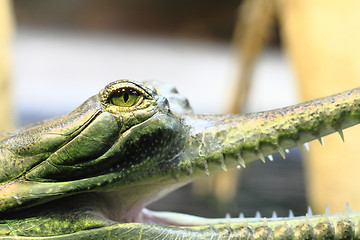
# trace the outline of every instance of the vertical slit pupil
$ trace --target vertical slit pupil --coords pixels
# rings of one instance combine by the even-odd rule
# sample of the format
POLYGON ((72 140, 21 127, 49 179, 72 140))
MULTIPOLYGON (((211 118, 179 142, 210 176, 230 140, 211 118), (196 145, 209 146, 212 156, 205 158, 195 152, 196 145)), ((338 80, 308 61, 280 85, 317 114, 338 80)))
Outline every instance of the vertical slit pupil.
POLYGON ((113 105, 114 105, 122 107, 130 107, 136 104, 141 94, 137 91, 133 89, 127 88, 121 88, 123 89, 119 89, 110 94, 109 99, 110 97, 109 102, 113 105))
POLYGON ((125 104, 128 100, 129 98, 129 95, 127 91, 126 90, 123 96, 125 104))

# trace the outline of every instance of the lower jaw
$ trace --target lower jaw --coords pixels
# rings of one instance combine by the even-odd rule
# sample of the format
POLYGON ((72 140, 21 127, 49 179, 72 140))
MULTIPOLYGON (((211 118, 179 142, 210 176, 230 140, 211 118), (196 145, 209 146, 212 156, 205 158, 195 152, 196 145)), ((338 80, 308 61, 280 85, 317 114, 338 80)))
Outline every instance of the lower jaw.
POLYGON ((312 222, 330 221, 347 220, 354 218, 360 221, 360 212, 352 212, 348 209, 343 213, 331 214, 326 211, 326 214, 322 215, 312 215, 311 211, 304 216, 294 216, 290 210, 289 217, 277 217, 276 214, 269 218, 259 216, 252 218, 246 218, 243 216, 236 218, 224 217, 226 218, 205 218, 197 216, 186 214, 173 212, 161 211, 153 211, 145 208, 141 210, 140 216, 141 222, 145 223, 166 225, 173 226, 196 226, 230 224, 250 224, 259 224, 268 223, 270 224, 278 222, 278 224, 295 222, 298 223, 300 222, 312 224, 312 222))

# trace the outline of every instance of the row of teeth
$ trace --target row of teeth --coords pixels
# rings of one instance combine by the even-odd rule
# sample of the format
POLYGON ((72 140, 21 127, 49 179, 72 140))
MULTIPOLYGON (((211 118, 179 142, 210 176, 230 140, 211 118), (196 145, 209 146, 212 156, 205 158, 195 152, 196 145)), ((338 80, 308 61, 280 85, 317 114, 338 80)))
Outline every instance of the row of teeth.
MULTIPOLYGON (((351 211, 348 203, 346 203, 345 219, 346 218, 350 218, 351 211)), ((312 210, 310 206, 308 206, 307 212, 305 216, 305 218, 308 218, 313 216, 313 214, 312 210)), ((328 206, 326 204, 325 211, 325 215, 324 213, 325 218, 328 218, 330 215, 330 211, 328 206)), ((288 216, 289 220, 295 218, 294 214, 292 210, 289 210, 289 212, 288 216)), ((271 218, 268 218, 274 220, 278 219, 278 217, 276 211, 273 211, 271 218)), ((257 219, 261 219, 262 217, 260 212, 258 211, 257 211, 254 218, 257 219)), ((231 217, 230 213, 226 213, 225 218, 230 220, 231 218, 231 217)), ((245 219, 245 217, 243 213, 240 213, 238 218, 243 219, 245 219)), ((266 217, 264 217, 264 220, 266 220, 266 217)))
MULTIPOLYGON (((299 146, 302 151, 304 152, 304 150, 308 151, 310 150, 309 145, 308 143, 305 143, 301 146, 299 146)), ((280 148, 279 154, 280 153, 284 160, 286 157, 285 153, 290 153, 289 149, 285 149, 284 151, 280 148)), ((307 212, 305 217, 307 218, 313 216, 312 210, 310 206, 308 206, 307 212)), ((346 203, 346 211, 345 213, 348 218, 351 212, 350 207, 348 203, 346 203)), ((326 204, 325 211, 325 215, 327 218, 330 214, 330 211, 328 206, 326 204)), ((290 208, 288 218, 291 219, 295 217, 293 212, 290 208)), ((344 142, 344 135, 342 131, 343 130, 338 130, 338 132, 343 142, 344 142)), ((278 217, 276 211, 273 211, 271 218, 272 219, 277 219, 278 217)), ((318 140, 323 147, 325 145, 323 137, 319 137, 318 140)), ((245 163, 243 160, 240 165, 237 166, 238 170, 242 167, 246 167, 245 163)), ((257 211, 254 218, 261 218, 261 212, 257 211)), ((265 159, 261 153, 259 154, 258 154, 263 163, 266 163, 265 159)), ((271 161, 275 160, 274 159, 272 155, 268 155, 267 158, 271 161)), ((230 213, 226 213, 225 217, 226 219, 230 219, 231 217, 230 213)), ((239 214, 239 218, 244 219, 245 217, 243 213, 242 212, 239 214)), ((225 165, 225 171, 227 170, 225 165)), ((265 220, 266 222, 266 218, 264 218, 265 220)))
MULTIPOLYGON (((240 164, 236 166, 238 169, 245 168, 246 168, 246 164, 244 160, 240 155, 239 157, 236 161, 240 164)), ((277 149, 279 153, 282 157, 284 159, 286 159, 286 154, 290 153, 289 149, 285 149, 285 150, 279 146, 277 149)), ((298 144, 299 148, 303 151, 301 152, 309 151, 309 145, 307 142, 302 144, 298 144)), ((227 167, 225 163, 225 154, 220 160, 220 164, 221 168, 225 171, 227 171, 227 167)), ((203 171, 204 171, 206 175, 210 175, 206 159, 204 162, 204 167, 203 171)), ((192 166, 188 166, 187 171, 188 169, 188 175, 191 180, 193 176, 193 171, 192 166)), ((259 150, 257 153, 260 160, 264 163, 266 163, 265 157, 263 155, 259 150)), ((343 142, 345 141, 343 131, 340 129, 335 130, 338 132, 343 142)), ((320 138, 317 138, 321 145, 324 146, 324 141, 323 137, 318 137, 320 138)), ((274 159, 273 155, 268 155, 267 157, 271 163, 274 159)), ((176 174, 174 178, 177 182, 179 178, 179 174, 176 174)))
MULTIPOLYGON (((300 144, 298 145, 302 152, 309 151, 309 144, 307 143, 303 143, 305 144, 300 144)), ((289 149, 285 149, 284 151, 281 147, 278 147, 278 151, 283 158, 284 160, 286 157, 285 153, 289 153, 289 149)), ((343 142, 345 141, 343 131, 340 129, 335 130, 338 132, 343 142)), ((240 165, 237 166, 237 168, 246 167, 245 161, 242 159, 239 160, 240 165)), ((258 151, 258 156, 264 164, 266 162, 265 158, 260 151, 259 153, 258 151)), ((321 145, 324 146, 325 144, 323 137, 318 137, 320 138, 317 138, 321 145)), ((268 155, 267 158, 271 161, 275 160, 274 159, 272 155, 268 155)), ((226 171, 226 165, 224 170, 226 171)), ((223 164, 222 165, 223 167, 223 164)))
MULTIPOLYGON (((290 152, 289 149, 282 150, 280 147, 279 150, 278 148, 280 155, 284 158, 282 159, 286 159, 286 154, 288 154, 290 152)), ((304 143, 302 148, 301 148, 303 152, 304 150, 309 151, 309 145, 308 143, 304 143)), ((239 165, 237 165, 237 168, 240 169, 242 167, 246 168, 246 165, 244 161, 241 161, 239 165)), ((260 153, 258 153, 258 155, 262 162, 265 163, 266 161, 265 157, 260 153)), ((268 155, 267 157, 271 163, 274 159, 273 155, 268 155)), ((321 144, 324 145, 324 142, 322 137, 321 140, 321 144)), ((226 171, 228 169, 224 169, 224 168, 222 169, 226 171)))
MULTIPOLYGON (((285 149, 284 151, 281 147, 278 147, 278 150, 280 154, 283 158, 284 159, 286 159, 286 155, 285 154, 290 152, 289 149, 285 149)), ((302 152, 308 151, 310 150, 309 145, 308 143, 305 143, 301 145, 300 144, 298 145, 302 152)), ((264 163, 266 162, 265 158, 259 151, 258 153, 259 159, 264 163)), ((323 147, 325 145, 323 137, 319 137, 318 140, 323 147)), ((344 140, 344 136, 342 131, 340 130, 338 131, 342 139, 343 142, 344 140)), ((268 155, 267 158, 271 161, 275 160, 274 159, 272 155, 268 155)), ((245 168, 246 166, 245 164, 241 164, 237 166, 237 168, 241 168, 241 166, 245 168)))

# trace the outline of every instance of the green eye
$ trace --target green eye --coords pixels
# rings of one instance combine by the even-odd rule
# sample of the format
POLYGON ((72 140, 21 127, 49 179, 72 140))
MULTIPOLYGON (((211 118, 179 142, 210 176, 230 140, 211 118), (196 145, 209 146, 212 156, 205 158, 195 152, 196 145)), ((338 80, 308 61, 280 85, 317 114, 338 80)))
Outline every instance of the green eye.
POLYGON ((138 102, 141 97, 142 94, 139 92, 133 89, 129 88, 122 88, 117 91, 112 93, 110 99, 110 103, 117 106, 122 107, 129 107, 133 106, 138 102))

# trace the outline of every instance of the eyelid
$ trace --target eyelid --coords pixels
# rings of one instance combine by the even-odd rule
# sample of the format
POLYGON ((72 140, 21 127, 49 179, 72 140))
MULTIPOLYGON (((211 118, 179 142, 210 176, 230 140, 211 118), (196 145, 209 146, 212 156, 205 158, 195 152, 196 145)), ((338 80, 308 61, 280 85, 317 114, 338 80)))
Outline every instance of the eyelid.
POLYGON ((127 89, 129 91, 131 91, 129 92, 139 96, 144 95, 143 93, 133 88, 129 87, 122 87, 124 88, 120 88, 115 90, 110 93, 108 98, 110 99, 110 98, 119 93, 125 93, 127 89))

